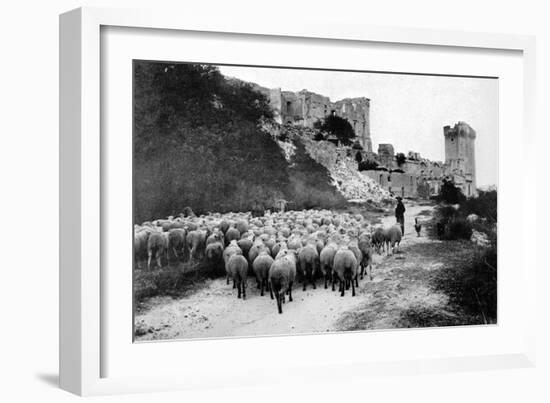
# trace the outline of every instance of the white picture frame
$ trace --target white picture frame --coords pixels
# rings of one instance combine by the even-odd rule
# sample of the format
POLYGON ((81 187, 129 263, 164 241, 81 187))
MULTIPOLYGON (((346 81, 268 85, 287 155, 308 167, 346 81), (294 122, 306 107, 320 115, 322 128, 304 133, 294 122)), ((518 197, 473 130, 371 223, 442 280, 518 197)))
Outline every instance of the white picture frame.
MULTIPOLYGON (((303 20, 301 24, 281 26, 277 21, 200 18, 194 16, 147 10, 126 10, 95 8, 81 8, 60 15, 60 384, 63 389, 81 395, 93 395, 222 386, 235 383, 240 372, 249 372, 244 368, 236 369, 234 374, 224 376, 223 367, 206 381, 200 377, 181 376, 186 367, 194 366, 192 361, 183 361, 167 372, 154 376, 104 376, 105 339, 102 318, 107 312, 101 280, 105 246, 102 242, 101 219, 104 186, 103 155, 101 111, 101 27, 125 27, 251 35, 262 37, 329 40, 473 49, 479 52, 497 50, 521 52, 522 65, 523 161, 529 161, 535 150, 535 59, 535 40, 530 36, 374 27, 303 20)), ((519 283, 522 297, 521 307, 525 314, 525 321, 514 325, 523 336, 521 343, 511 346, 500 353, 454 356, 444 353, 416 359, 393 357, 387 360, 371 362, 358 358, 352 363, 329 363, 322 365, 313 363, 289 364, 283 373, 273 374, 266 362, 264 373, 254 373, 237 382, 243 385, 259 383, 289 381, 299 373, 304 377, 321 381, 336 369, 340 377, 388 374, 412 374, 441 371, 456 371, 533 366, 535 361, 535 296, 537 267, 529 240, 521 236, 518 248, 522 263, 519 283)), ((525 206, 519 212, 522 224, 518 229, 520 235, 535 233, 536 211, 525 206)), ((393 337, 394 331, 367 336, 359 334, 347 335, 349 343, 357 343, 360 337, 393 337)), ((523 188, 536 190, 536 173, 523 177, 523 188)), ((228 343, 253 344, 256 339, 218 341, 218 348, 227 348, 228 343)), ((177 347, 175 343, 164 343, 164 350, 177 347)), ((273 338, 272 343, 284 343, 284 337, 273 338)), ((303 341, 313 336, 302 336, 293 340, 303 341)), ((424 330, 415 330, 417 337, 422 337, 424 330)), ((214 353, 208 360, 216 361, 214 353)))

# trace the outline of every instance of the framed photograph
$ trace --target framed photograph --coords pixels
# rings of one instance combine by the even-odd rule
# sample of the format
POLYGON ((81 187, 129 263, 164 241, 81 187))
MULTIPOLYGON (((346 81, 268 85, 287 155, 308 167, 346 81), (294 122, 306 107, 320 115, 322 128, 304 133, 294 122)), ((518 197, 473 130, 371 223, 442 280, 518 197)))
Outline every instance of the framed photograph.
POLYGON ((218 20, 147 11, 85 8, 60 15, 60 380, 61 388, 84 395, 288 382, 299 376, 318 381, 358 376, 534 366, 534 328, 536 263, 530 239, 536 220, 530 189, 536 189, 536 177, 516 168, 534 154, 534 39, 527 36, 369 27, 309 22, 283 28, 274 23, 218 20))

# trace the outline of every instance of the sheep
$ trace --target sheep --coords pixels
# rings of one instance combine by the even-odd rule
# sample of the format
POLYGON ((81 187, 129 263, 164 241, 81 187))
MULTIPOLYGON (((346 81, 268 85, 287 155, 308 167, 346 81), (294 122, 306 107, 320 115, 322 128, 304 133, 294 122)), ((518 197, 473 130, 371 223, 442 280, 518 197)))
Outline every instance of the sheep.
POLYGON ((148 262, 147 266, 150 271, 151 267, 151 261, 154 255, 156 260, 158 268, 162 267, 161 257, 167 250, 168 245, 167 238, 163 233, 157 232, 153 232, 148 236, 147 246, 148 262))
POLYGON ((205 248, 206 244, 206 240, 208 236, 208 230, 193 230, 195 231, 190 231, 187 235, 186 239, 189 251, 189 256, 192 261, 197 258, 204 253, 205 248))
POLYGON ((264 297, 264 287, 268 288, 268 278, 269 270, 274 261, 274 259, 270 256, 268 251, 262 250, 253 262, 252 266, 258 282, 260 289, 260 295, 264 297))
MULTIPOLYGON (((242 255, 242 251, 239 247, 236 240, 233 240, 225 249, 222 255, 223 257, 224 262, 226 271, 226 284, 229 284, 229 279, 231 274, 230 272, 228 263, 231 256, 236 255, 242 255)), ((236 285, 234 282, 233 287, 234 289, 236 285)))
POLYGON ((358 245, 358 241, 354 239, 348 244, 348 248, 352 251, 355 256, 357 261, 356 274, 352 279, 352 281, 355 281, 355 284, 358 288, 358 282, 357 277, 359 274, 361 270, 362 272, 361 264, 363 260, 363 254, 358 245))
POLYGON ((273 253, 271 253, 273 258, 277 258, 276 257, 280 251, 281 250, 288 249, 287 245, 285 241, 279 241, 281 242, 277 242, 273 247, 271 251, 273 253))
POLYGON ((205 249, 205 257, 212 265, 217 266, 223 261, 223 251, 224 253, 223 243, 220 241, 216 242, 213 242, 207 245, 205 249))
POLYGON ((364 234, 359 238, 358 242, 358 246, 362 253, 362 260, 360 264, 361 268, 360 274, 362 280, 363 279, 364 273, 366 268, 370 279, 372 282, 372 270, 373 250, 371 242, 370 235, 364 234))
POLYGON ((226 246, 233 240, 239 240, 241 236, 239 231, 234 227, 233 226, 229 228, 225 234, 225 240, 226 246))
POLYGON ((184 258, 187 252, 186 243, 186 230, 179 228, 169 230, 168 241, 168 246, 169 250, 172 250, 176 259, 179 259, 178 250, 184 258))
POLYGON ((274 299, 273 294, 275 295, 279 315, 282 314, 282 305, 285 301, 285 293, 288 293, 289 297, 289 301, 293 302, 292 295, 292 286, 295 280, 296 274, 296 267, 295 252, 288 250, 281 251, 282 255, 271 264, 268 275, 268 280, 271 299, 274 299))
POLYGON ((333 242, 329 242, 322 250, 320 254, 320 269, 322 274, 324 278, 324 288, 327 289, 327 282, 330 277, 332 273, 333 264, 334 260, 334 256, 337 250, 337 245, 333 242))
POLYGON ((402 237, 402 231, 400 225, 395 225, 391 227, 387 230, 387 233, 386 238, 388 245, 388 255, 390 251, 390 246, 391 248, 392 253, 395 253, 395 247, 397 244, 397 251, 399 251, 399 245, 401 241, 402 237))
POLYGON ((355 296, 355 284, 353 280, 357 274, 357 259, 352 251, 348 249, 339 249, 334 256, 334 263, 332 285, 332 291, 336 290, 334 286, 336 276, 338 277, 340 284, 340 291, 342 298, 344 295, 346 286, 351 282, 352 290, 352 296, 355 296))
POLYGON ((306 289, 306 284, 308 279, 312 283, 313 289, 316 289, 315 278, 316 273, 319 262, 319 255, 315 244, 308 243, 305 247, 300 248, 298 252, 298 259, 303 278, 303 291, 307 290, 306 289))
POLYGON ((242 219, 240 220, 239 220, 235 223, 235 227, 239 233, 240 234, 242 234, 248 231, 249 227, 248 223, 246 220, 242 219))
POLYGON ((206 240, 206 246, 212 243, 219 242, 224 243, 224 236, 222 231, 218 229, 214 229, 214 231, 210 234, 206 240))
POLYGON ((141 262, 147 255, 147 249, 148 239, 151 232, 143 230, 141 231, 136 231, 134 234, 134 255, 137 268, 141 270, 141 262))
POLYGON ((219 223, 218 227, 222 232, 224 234, 226 233, 230 226, 230 223, 226 220, 224 219, 219 223))
POLYGON ((377 253, 380 254, 380 250, 381 248, 383 253, 384 251, 386 241, 387 235, 386 237, 386 232, 383 228, 379 227, 377 228, 376 228, 372 236, 372 243, 375 248, 377 253))
MULTIPOLYGON (((250 236, 246 238, 238 239, 237 244, 240 248, 242 251, 243 256, 244 256, 248 257, 250 249, 251 249, 253 245, 253 241, 250 236)), ((250 259, 249 262, 250 264, 250 259)))
POLYGON ((228 268, 231 275, 233 279, 234 285, 236 285, 238 293, 238 298, 241 298, 241 292, 242 294, 242 300, 246 299, 246 291, 248 268, 248 263, 245 257, 238 254, 234 254, 229 258, 228 263, 228 268))
POLYGON ((253 245, 250 249, 248 255, 248 261, 253 262, 260 253, 260 252, 265 251, 269 252, 269 250, 261 240, 256 240, 253 245))

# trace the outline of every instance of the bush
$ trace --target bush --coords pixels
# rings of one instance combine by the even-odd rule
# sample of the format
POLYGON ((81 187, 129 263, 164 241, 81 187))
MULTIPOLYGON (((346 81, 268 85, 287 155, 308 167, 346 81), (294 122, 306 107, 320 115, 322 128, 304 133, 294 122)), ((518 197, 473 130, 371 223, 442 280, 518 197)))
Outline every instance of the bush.
POLYGON ((478 190, 477 197, 468 198, 461 204, 460 209, 462 213, 466 216, 471 214, 475 214, 487 220, 491 223, 497 223, 497 191, 493 189, 488 191, 478 190))
POLYGON ((375 170, 378 168, 378 164, 376 161, 370 160, 366 159, 368 160, 361 161, 358 165, 358 170, 360 171, 375 170))
POLYGON ((402 166, 406 161, 406 156, 402 153, 397 153, 396 156, 396 161, 398 166, 402 166))
POLYGON ((451 204, 458 204, 463 203, 466 199, 461 190, 455 186, 453 182, 449 180, 444 179, 437 199, 440 202, 451 204))
POLYGON ((434 238, 445 240, 457 240, 461 239, 466 240, 470 240, 472 233, 472 228, 464 216, 463 217, 455 207, 447 205, 440 205, 435 208, 434 217, 428 229, 430 235, 434 238))
POLYGON ((319 120, 314 124, 314 128, 327 133, 335 135, 342 144, 347 145, 351 145, 356 136, 352 126, 347 120, 336 115, 330 115, 323 119, 324 120, 319 120))

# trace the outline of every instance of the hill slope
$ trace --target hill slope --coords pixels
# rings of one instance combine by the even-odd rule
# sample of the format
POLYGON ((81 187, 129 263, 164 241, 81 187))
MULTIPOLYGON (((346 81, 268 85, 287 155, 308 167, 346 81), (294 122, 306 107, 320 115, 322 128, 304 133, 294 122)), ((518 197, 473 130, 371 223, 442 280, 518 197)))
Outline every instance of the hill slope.
POLYGON ((267 98, 247 83, 227 81, 214 66, 194 64, 134 61, 134 217, 136 222, 177 214, 189 205, 196 213, 249 210, 256 200, 270 207, 277 198, 284 198, 292 202, 290 208, 331 208, 345 205, 345 200, 332 183, 327 169, 310 157, 303 146, 298 146, 293 163, 289 164, 273 136, 260 128, 263 123, 271 121, 272 115, 267 98))

